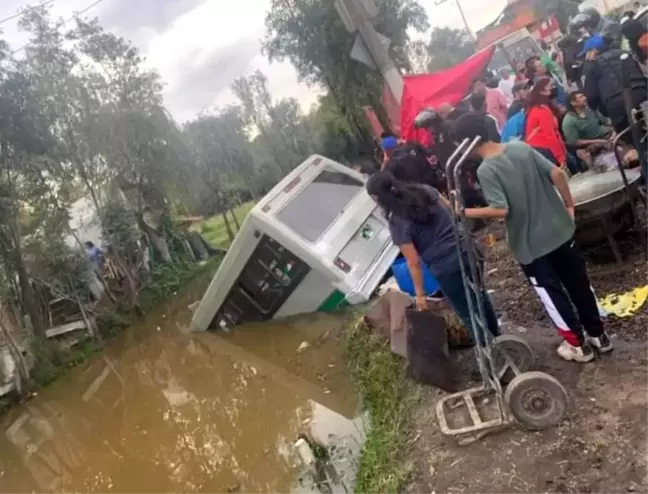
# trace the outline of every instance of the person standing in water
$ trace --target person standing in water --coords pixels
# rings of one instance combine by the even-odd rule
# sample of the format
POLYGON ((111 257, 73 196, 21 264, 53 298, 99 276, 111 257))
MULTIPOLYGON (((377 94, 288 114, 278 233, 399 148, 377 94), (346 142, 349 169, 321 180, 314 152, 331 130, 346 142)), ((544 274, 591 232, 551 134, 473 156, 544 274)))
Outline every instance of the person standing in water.
POLYGON ((468 114, 457 123, 456 133, 457 139, 473 139, 478 136, 482 139, 472 152, 482 159, 478 175, 488 206, 483 208, 466 208, 463 213, 467 218, 482 219, 504 219, 506 223, 508 245, 564 341, 557 349, 558 355, 568 361, 589 362, 595 357, 590 344, 603 354, 613 349, 611 341, 605 332, 583 258, 575 244, 574 203, 564 171, 525 143, 517 140, 503 145, 490 141, 482 118, 468 114))
MULTIPOLYGON (((473 341, 477 342, 476 333, 472 325, 466 292, 462 278, 456 239, 449 202, 435 188, 414 184, 408 184, 398 181, 388 172, 383 170, 370 177, 366 184, 366 189, 386 214, 393 242, 398 246, 405 259, 414 284, 416 296, 416 306, 421 310, 427 310, 427 301, 423 283, 423 269, 427 268, 436 279, 442 291, 449 301, 455 312, 472 335, 473 341)), ((481 294, 481 300, 485 311, 487 327, 492 335, 496 337, 500 333, 498 320, 488 294, 484 290, 481 294)), ((460 232, 462 245, 475 240, 466 232, 460 232)), ((473 300, 473 304, 477 305, 477 300, 473 300)))

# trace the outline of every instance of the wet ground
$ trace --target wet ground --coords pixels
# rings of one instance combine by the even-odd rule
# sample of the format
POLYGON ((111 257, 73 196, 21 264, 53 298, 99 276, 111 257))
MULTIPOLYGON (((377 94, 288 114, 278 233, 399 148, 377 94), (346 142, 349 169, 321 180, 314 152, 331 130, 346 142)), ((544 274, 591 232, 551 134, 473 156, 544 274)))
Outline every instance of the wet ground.
MULTIPOLYGON (((585 365, 562 361, 554 352, 560 342, 526 280, 508 251, 501 235, 500 240, 489 249, 487 268, 489 273, 487 281, 496 307, 508 322, 506 331, 523 336, 536 353, 537 369, 557 377, 570 394, 570 409, 559 427, 541 432, 526 432, 517 427, 510 427, 465 446, 459 446, 456 441, 440 434, 434 405, 444 393, 428 387, 422 389, 422 399, 413 412, 412 448, 408 456, 415 465, 408 492, 648 492, 647 442, 648 430, 648 359, 646 343, 648 339, 648 303, 630 318, 606 317, 606 326, 614 335, 615 351, 585 365)), ((613 264, 606 246, 585 250, 590 278, 598 296, 622 292, 646 284, 647 276, 646 254, 637 238, 630 235, 622 240, 622 250, 626 256, 621 264, 613 264)), ((473 360, 469 351, 457 357, 463 364, 473 360)), ((477 386, 466 378, 461 390, 477 386)))
POLYGON ((191 316, 188 306, 202 294, 202 286, 195 286, 173 299, 163 312, 152 315, 108 345, 103 355, 77 368, 24 405, 0 418, 0 484, 4 492, 260 492, 315 491, 315 478, 306 472, 293 445, 300 435, 328 447, 332 452, 328 471, 319 473, 334 483, 334 491, 350 490, 355 468, 354 460, 362 444, 362 427, 357 400, 343 364, 340 346, 327 337, 345 321, 332 316, 309 317, 280 324, 243 328, 229 335, 186 333, 185 326, 191 316))

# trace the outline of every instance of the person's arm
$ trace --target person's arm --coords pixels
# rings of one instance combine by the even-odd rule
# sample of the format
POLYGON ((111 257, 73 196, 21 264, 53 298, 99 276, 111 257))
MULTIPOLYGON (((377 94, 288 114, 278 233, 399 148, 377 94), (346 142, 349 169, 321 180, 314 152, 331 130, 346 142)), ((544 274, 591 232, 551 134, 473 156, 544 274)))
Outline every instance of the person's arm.
POLYGON ((390 231, 393 243, 398 246, 406 261, 413 283, 415 291, 417 308, 422 310, 427 308, 426 300, 423 282, 423 275, 420 256, 414 245, 411 230, 411 225, 406 221, 395 218, 390 221, 390 231))
POLYGON ((599 80, 598 66, 595 61, 586 62, 584 69, 584 75, 583 92, 591 109, 598 110, 600 106, 600 96, 598 88, 598 78, 599 80))
POLYGON ((509 212, 508 203, 505 192, 497 178, 490 169, 481 166, 477 171, 478 179, 488 206, 480 208, 466 208, 463 213, 467 218, 478 219, 499 219, 506 218, 509 212))
POLYGON ((549 174, 552 182, 558 191, 568 212, 573 219, 575 215, 575 204, 568 185, 566 173, 561 169, 554 166, 549 174))
POLYGON ((557 167, 541 154, 531 148, 531 157, 533 162, 543 175, 547 175, 555 187, 561 197, 566 208, 572 218, 574 217, 575 204, 569 188, 566 173, 561 169, 557 167))
POLYGON ((416 300, 416 305, 418 309, 423 310, 427 308, 426 294, 425 293, 423 279, 423 271, 419 254, 413 243, 399 244, 399 248, 405 259, 414 285, 416 300))

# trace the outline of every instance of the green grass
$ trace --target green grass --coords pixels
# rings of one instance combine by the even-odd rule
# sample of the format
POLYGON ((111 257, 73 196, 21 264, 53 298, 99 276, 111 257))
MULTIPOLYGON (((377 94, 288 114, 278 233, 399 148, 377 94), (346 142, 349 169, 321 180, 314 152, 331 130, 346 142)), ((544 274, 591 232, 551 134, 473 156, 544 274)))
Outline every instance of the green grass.
POLYGON ((409 432, 407 422, 409 410, 416 400, 415 386, 406 377, 403 362, 393 354, 384 339, 371 332, 361 322, 354 325, 346 334, 346 353, 347 361, 362 398, 363 406, 369 413, 370 422, 360 460, 355 489, 356 493, 401 493, 410 471, 410 466, 404 463, 403 456, 406 451, 409 432))
MULTIPOLYGON (((213 247, 220 248, 228 248, 230 244, 222 214, 207 218, 200 222, 194 226, 213 247)), ((254 205, 254 202, 250 201, 236 208, 234 212, 239 223, 241 225, 254 205)), ((230 216, 231 225, 234 230, 235 225, 230 216)))

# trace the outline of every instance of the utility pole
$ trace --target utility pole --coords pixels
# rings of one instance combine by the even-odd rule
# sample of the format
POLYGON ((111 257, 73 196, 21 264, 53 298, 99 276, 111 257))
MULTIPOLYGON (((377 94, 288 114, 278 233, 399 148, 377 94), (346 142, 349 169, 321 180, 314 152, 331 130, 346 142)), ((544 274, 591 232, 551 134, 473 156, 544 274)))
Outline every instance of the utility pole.
POLYGON ((335 0, 335 6, 345 26, 349 32, 357 32, 358 34, 351 56, 365 64, 380 71, 388 87, 392 93, 396 101, 400 103, 403 91, 403 80, 399 71, 390 58, 388 52, 389 40, 376 31, 373 22, 378 13, 378 9, 372 0, 335 0))
MULTIPOLYGON (((473 40, 477 39, 475 35, 472 31, 468 23, 463 9, 461 5, 460 0, 454 0, 461 16, 466 31, 473 40)), ((447 2, 449 0, 435 0, 435 6, 439 6, 447 2)))

